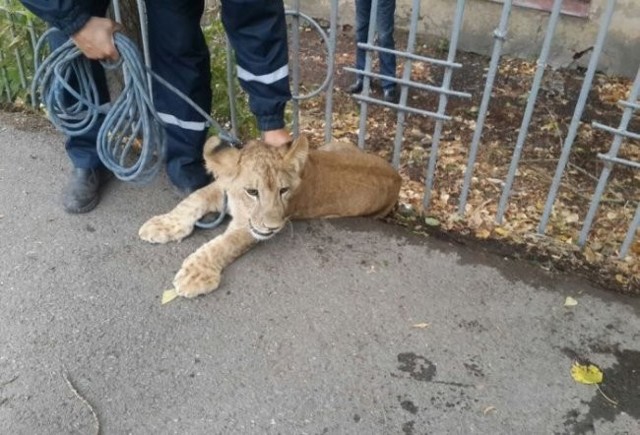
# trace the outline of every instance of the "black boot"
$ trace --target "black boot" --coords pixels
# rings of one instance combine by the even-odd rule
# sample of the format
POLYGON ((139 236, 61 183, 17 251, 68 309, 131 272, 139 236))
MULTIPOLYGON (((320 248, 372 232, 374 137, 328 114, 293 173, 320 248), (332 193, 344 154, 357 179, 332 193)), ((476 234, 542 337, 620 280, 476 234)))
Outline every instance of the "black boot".
POLYGON ((391 87, 390 87, 383 90, 383 100, 386 102, 393 103, 397 103, 398 101, 398 96, 397 91, 395 86, 391 87))
POLYGON ((63 205, 66 212, 74 214, 86 213, 94 209, 97 205, 99 201, 99 191, 101 187, 107 179, 106 171, 99 169, 90 169, 74 168, 67 185, 63 192, 63 205))
POLYGON ((363 86, 363 79, 359 78, 348 88, 348 92, 351 94, 357 94, 361 92, 362 92, 363 86))

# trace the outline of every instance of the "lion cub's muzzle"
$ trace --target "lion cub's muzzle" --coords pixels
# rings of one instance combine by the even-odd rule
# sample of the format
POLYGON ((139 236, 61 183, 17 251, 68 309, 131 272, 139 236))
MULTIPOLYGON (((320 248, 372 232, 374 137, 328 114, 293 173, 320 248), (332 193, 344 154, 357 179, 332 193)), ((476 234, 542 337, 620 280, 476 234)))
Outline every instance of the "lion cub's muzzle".
POLYGON ((249 227, 251 235, 257 240, 262 241, 270 239, 282 229, 284 225, 276 228, 263 228, 259 229, 254 226, 250 221, 249 223, 249 227))

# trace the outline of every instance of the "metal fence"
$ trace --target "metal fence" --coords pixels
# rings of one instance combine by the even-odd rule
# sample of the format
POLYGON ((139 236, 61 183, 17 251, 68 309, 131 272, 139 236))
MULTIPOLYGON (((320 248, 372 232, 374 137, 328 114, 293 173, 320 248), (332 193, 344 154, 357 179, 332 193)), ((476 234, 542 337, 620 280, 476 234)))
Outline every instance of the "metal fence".
MULTIPOLYGON (((391 51, 374 45, 374 33, 378 0, 372 0, 369 41, 358 46, 368 50, 364 71, 358 71, 365 76, 363 94, 355 97, 361 102, 361 119, 358 145, 363 146, 364 142, 368 104, 380 104, 399 111, 392 163, 397 167, 399 163, 405 113, 412 113, 436 119, 428 162, 423 205, 426 210, 430 206, 432 190, 443 123, 451 119, 446 114, 448 96, 467 98, 471 95, 450 89, 453 68, 465 68, 455 61, 458 40, 461 32, 466 0, 458 0, 451 30, 449 50, 446 60, 424 58, 415 54, 414 47, 421 1, 413 0, 407 51, 392 51, 406 60, 403 79, 393 79, 401 87, 401 98, 397 105, 374 99, 368 96, 370 77, 380 77, 371 71, 371 51, 391 51), (441 87, 408 81, 411 65, 415 61, 436 64, 446 67, 441 87), (437 112, 407 106, 407 94, 409 89, 422 89, 439 93, 439 102, 437 112)), ((544 234, 547 226, 582 116, 616 5, 616 0, 609 0, 602 16, 599 30, 585 75, 579 97, 575 105, 573 117, 559 157, 554 177, 547 198, 543 214, 538 226, 538 234, 544 234)), ((580 247, 585 244, 610 174, 614 165, 624 165, 640 169, 640 163, 617 157, 625 138, 640 139, 640 135, 627 129, 635 110, 639 109, 640 69, 626 101, 618 102, 624 109, 617 129, 594 121, 594 127, 611 133, 614 137, 609 153, 597 155, 604 165, 577 243, 580 247)), ((554 0, 536 70, 519 131, 508 173, 502 191, 495 220, 499 224, 503 222, 535 106, 561 11, 563 0, 554 0)), ((501 55, 503 43, 507 37, 507 31, 513 0, 504 0, 500 21, 494 32, 494 45, 472 141, 469 146, 469 156, 457 213, 464 214, 478 151, 501 55)), ((640 203, 633 218, 629 225, 626 237, 619 250, 619 257, 624 258, 627 254, 640 225, 640 203)))
MULTIPOLYGON (((430 118, 435 121, 426 171, 423 204, 425 211, 430 207, 443 126, 452 119, 447 110, 449 98, 470 98, 472 94, 451 88, 453 70, 464 71, 465 65, 456 62, 457 47, 462 28, 466 4, 466 0, 457 0, 446 59, 426 57, 416 53, 416 41, 421 13, 421 0, 413 0, 406 46, 406 50, 391 50, 376 45, 375 34, 378 0, 372 0, 369 40, 359 46, 367 51, 365 70, 344 69, 364 76, 364 88, 361 94, 354 96, 360 107, 360 124, 358 145, 364 148, 367 126, 369 105, 380 105, 398 112, 391 163, 398 168, 401 162, 405 121, 408 114, 430 118), (384 77, 396 83, 400 90, 399 102, 391 103, 375 98, 370 91, 372 79, 381 79, 381 75, 372 71, 372 53, 393 52, 403 61, 403 73, 400 78, 384 77), (426 63, 445 68, 440 86, 411 80, 412 65, 426 63), (438 105, 435 111, 408 105, 411 90, 431 92, 438 94, 438 105)), ((294 0, 288 13, 291 24, 291 84, 294 97, 292 104, 292 129, 296 135, 300 128, 300 101, 324 93, 325 103, 324 137, 328 141, 332 138, 333 101, 338 9, 338 0, 331 0, 330 23, 328 28, 321 26, 316 20, 300 11, 300 0, 294 0), (300 95, 300 64, 297 56, 300 40, 299 30, 302 24, 308 25, 321 36, 326 48, 327 75, 324 81, 313 91, 305 95, 300 95)), ((5 7, 0 9, 2 26, 0 37, 0 78, 6 100, 12 101, 20 89, 26 89, 33 69, 33 48, 42 26, 34 22, 29 15, 17 9, 14 2, 5 0, 5 7)), ((577 134, 598 64, 616 7, 616 0, 609 0, 601 17, 600 26, 568 129, 537 229, 538 234, 545 234, 577 134)), ((602 162, 602 170, 577 242, 582 247, 586 243, 612 170, 617 164, 639 169, 640 163, 619 157, 621 147, 626 139, 640 140, 640 133, 629 131, 629 124, 639 106, 640 68, 628 98, 618 103, 623 108, 617 128, 593 121, 593 127, 610 133, 613 138, 609 152, 597 156, 602 162)), ((524 148, 560 15, 563 0, 554 0, 544 39, 519 129, 507 175, 504 181, 495 218, 497 225, 504 220, 524 148)), ((512 8, 512 0, 504 0, 500 19, 493 33, 493 47, 472 139, 468 146, 468 157, 457 208, 459 214, 464 215, 473 178, 474 168, 483 137, 483 132, 501 59, 503 45, 508 36, 509 21, 512 8)), ((617 253, 621 259, 627 255, 640 225, 640 203, 617 253)), ((235 115, 235 96, 231 86, 229 92, 232 131, 237 132, 237 121, 235 115)), ((232 53, 228 45, 227 75, 230 84, 234 74, 232 53)), ((140 10, 144 15, 144 1, 139 0, 140 10)), ((148 53, 146 41, 143 37, 144 52, 148 53)), ((115 2, 116 18, 119 11, 115 2)))

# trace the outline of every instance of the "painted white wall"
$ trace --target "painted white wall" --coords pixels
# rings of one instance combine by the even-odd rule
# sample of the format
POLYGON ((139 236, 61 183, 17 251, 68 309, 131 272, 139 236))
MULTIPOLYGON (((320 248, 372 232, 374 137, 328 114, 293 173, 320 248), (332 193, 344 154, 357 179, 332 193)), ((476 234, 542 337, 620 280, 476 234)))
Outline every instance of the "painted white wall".
MULTIPOLYGON (((618 0, 604 51, 600 59, 599 70, 612 74, 634 77, 640 65, 640 0, 618 0)), ((562 16, 553 43, 550 64, 557 67, 570 65, 575 53, 583 51, 594 44, 601 16, 608 0, 592 0, 589 18, 562 16)), ((535 59, 539 53, 548 21, 549 13, 514 6, 511 16, 509 29, 503 53, 514 57, 535 59)), ((484 0, 467 0, 459 49, 489 55, 493 44, 493 32, 499 21, 502 5, 484 0)), ((421 0, 421 18, 418 31, 422 35, 448 39, 456 5, 455 0, 421 0)), ((300 1, 302 11, 314 17, 329 18, 330 0, 300 1)), ((399 28, 408 28, 412 0, 397 0, 396 23, 399 28)), ((339 24, 354 24, 354 0, 339 0, 339 24)), ((587 54, 575 64, 585 66, 589 59, 587 54)), ((294 1, 286 0, 286 4, 292 6, 294 1)))

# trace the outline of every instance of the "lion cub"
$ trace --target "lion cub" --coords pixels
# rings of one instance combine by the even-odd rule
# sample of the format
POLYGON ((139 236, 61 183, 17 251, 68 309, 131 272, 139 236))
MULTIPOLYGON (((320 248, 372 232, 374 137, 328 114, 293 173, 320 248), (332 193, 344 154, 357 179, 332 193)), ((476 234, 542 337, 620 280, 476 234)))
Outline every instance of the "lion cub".
POLYGON ((302 219, 365 216, 382 217, 392 210, 397 201, 401 180, 394 168, 380 157, 365 153, 349 143, 334 142, 315 150, 309 150, 307 138, 301 136, 288 146, 279 148, 270 147, 259 141, 252 141, 241 149, 220 146, 220 140, 214 136, 204 146, 204 157, 207 169, 215 176, 215 181, 191 194, 168 213, 150 218, 139 230, 140 239, 153 243, 163 243, 182 240, 193 231, 195 223, 207 213, 220 211, 227 195, 227 212, 233 217, 225 232, 202 246, 185 259, 173 282, 176 292, 183 297, 193 297, 213 291, 219 286, 222 270, 258 241, 269 239, 282 229, 289 219, 302 219))

